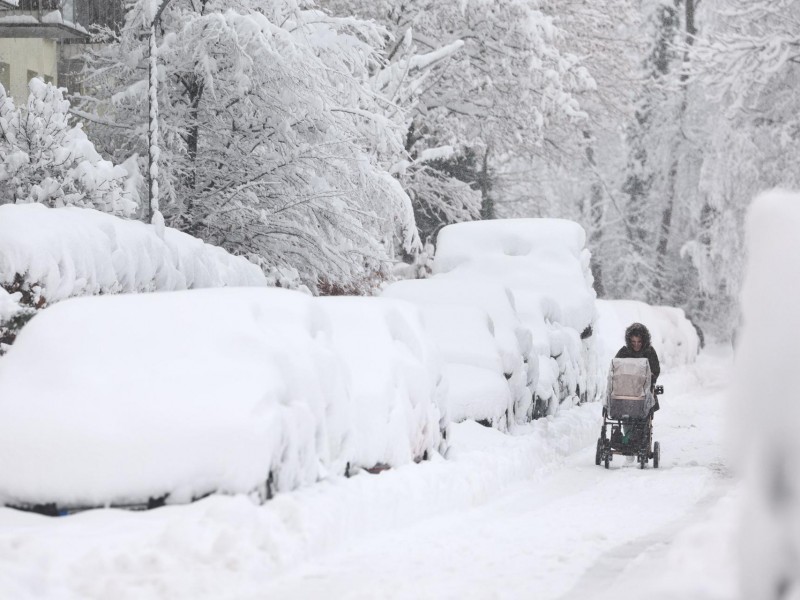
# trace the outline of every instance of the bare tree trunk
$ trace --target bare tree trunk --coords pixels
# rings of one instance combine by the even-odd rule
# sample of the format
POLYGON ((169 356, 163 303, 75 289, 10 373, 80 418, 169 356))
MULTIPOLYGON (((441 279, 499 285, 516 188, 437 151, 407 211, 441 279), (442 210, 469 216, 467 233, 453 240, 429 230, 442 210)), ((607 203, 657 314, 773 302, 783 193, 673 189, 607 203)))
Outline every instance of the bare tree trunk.
POLYGON ((488 159, 490 152, 490 146, 487 144, 483 157, 481 170, 479 176, 479 180, 482 198, 480 213, 482 219, 487 220, 496 218, 496 212, 494 200, 491 194, 491 176, 489 170, 489 163, 488 159))
MULTIPOLYGON (((594 288, 599 298, 605 295, 602 264, 599 258, 599 249, 602 243, 603 235, 603 191, 600 182, 595 179, 590 187, 589 208, 589 236, 588 245, 592 254, 591 269, 594 280, 594 288)), ((591 132, 584 130, 583 135, 587 142, 585 152, 587 160, 593 172, 597 171, 591 132)))
MULTIPOLYGON (((677 140, 673 145, 672 152, 672 159, 667 176, 667 196, 666 205, 662 214, 656 251, 656 270, 655 287, 657 291, 663 292, 663 281, 662 274, 666 266, 667 250, 671 231, 674 208, 676 200, 676 188, 679 165, 679 144, 677 140)), ((695 0, 685 0, 685 48, 682 62, 685 67, 690 59, 689 54, 696 32, 694 20, 695 8, 695 0)), ((687 110, 688 101, 686 86, 688 77, 685 72, 680 75, 681 85, 681 100, 677 117, 682 124, 687 110)), ((664 299, 660 293, 661 297, 654 300, 664 299)))
POLYGON ((187 152, 190 162, 190 170, 186 182, 187 190, 189 190, 189 199, 187 203, 187 209, 191 210, 194 197, 194 192, 197 184, 198 166, 197 157, 199 141, 200 129, 198 118, 198 109, 203 96, 204 87, 202 80, 195 76, 192 76, 189 81, 183 81, 188 95, 188 102, 192 123, 186 136, 187 152))

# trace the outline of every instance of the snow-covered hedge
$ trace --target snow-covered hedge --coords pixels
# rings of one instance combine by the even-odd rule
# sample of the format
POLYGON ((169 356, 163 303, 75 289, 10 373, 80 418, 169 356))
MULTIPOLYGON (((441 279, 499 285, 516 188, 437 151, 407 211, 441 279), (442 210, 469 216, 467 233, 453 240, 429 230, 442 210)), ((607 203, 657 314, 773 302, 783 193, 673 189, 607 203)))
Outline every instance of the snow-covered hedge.
POLYGON ((781 597, 779 590, 787 590, 786 597, 796 596, 800 580, 800 439, 800 405, 795 377, 800 363, 800 352, 797 341, 800 336, 800 243, 800 193, 776 190, 760 195, 749 209, 746 225, 748 259, 741 299, 743 327, 737 339, 732 418, 731 445, 744 475, 745 489, 739 552, 740 598, 760 598, 781 597))
POLYGON ((529 376, 527 366, 531 347, 530 334, 519 322, 510 292, 498 284, 436 277, 429 279, 400 281, 390 285, 383 292, 384 296, 404 299, 420 307, 427 334, 439 345, 448 375, 448 416, 454 422, 470 419, 487 422, 500 429, 506 429, 510 417, 516 414, 526 414, 531 409, 531 393, 527 386, 529 376))
POLYGON ((651 342, 657 353, 662 367, 667 369, 694 362, 699 350, 699 338, 696 330, 680 308, 661 306, 652 306, 639 301, 627 300, 597 300, 597 306, 599 315, 596 326, 600 367, 606 368, 616 353, 625 343, 624 335, 627 327, 634 322, 643 323, 651 333, 651 342))
POLYGON ((17 334, 24 324, 26 324, 35 313, 35 309, 20 304, 21 293, 17 293, 11 294, 2 287, 0 287, 0 354, 1 356, 7 346, 13 342, 17 334))
MULTIPOLYGON (((124 219, 91 209, 73 207, 49 208, 41 204, 0 205, 0 285, 20 308, 38 308, 75 296, 230 286, 265 286, 268 282, 261 269, 242 257, 236 257, 219 248, 171 228, 159 229, 152 225, 124 219)), ((9 314, 0 311, 0 343, 7 344, 17 332, 19 322, 29 316, 26 311, 9 314)), ((1 354, 6 346, 0 346, 1 354)))
POLYGON ((598 375, 593 347, 592 327, 596 316, 595 297, 589 263, 590 255, 585 246, 585 232, 577 223, 559 219, 511 219, 462 223, 444 227, 439 234, 433 270, 436 277, 495 282, 511 290, 519 319, 532 336, 534 358, 529 362, 532 388, 535 399, 535 415, 554 411, 560 402, 581 397, 592 398, 603 383, 598 375))
POLYGON ((168 494, 167 502, 181 502, 214 491, 257 493, 266 496, 360 466, 395 465, 423 458, 443 449, 441 402, 444 392, 438 359, 420 331, 419 318, 411 305, 371 298, 315 299, 303 293, 272 288, 222 289, 70 299, 42 310, 27 325, 0 364, 0 502, 14 504, 57 503, 61 506, 91 506, 142 502, 168 494))
POLYGON ((155 226, 136 221, 126 220, 91 209, 70 207, 50 208, 38 204, 0 206, 0 284, 8 289, 18 277, 23 279, 22 291, 30 291, 36 304, 42 298, 47 304, 76 296, 162 290, 175 290, 204 287, 266 285, 266 278, 258 267, 241 257, 232 256, 222 249, 170 228, 159 231, 155 226))

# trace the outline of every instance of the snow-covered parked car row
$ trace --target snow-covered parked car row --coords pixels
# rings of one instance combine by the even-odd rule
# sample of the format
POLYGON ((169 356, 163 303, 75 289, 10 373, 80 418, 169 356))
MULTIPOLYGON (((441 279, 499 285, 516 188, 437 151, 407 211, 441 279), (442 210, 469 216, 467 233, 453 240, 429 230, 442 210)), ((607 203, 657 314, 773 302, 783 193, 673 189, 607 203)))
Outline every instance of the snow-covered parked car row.
MULTIPOLYGON (((314 297, 305 293, 265 287, 245 261, 191 239, 179 241, 169 232, 80 209, 0 207, 8 213, 45 219, 42 229, 72 221, 80 235, 56 236, 67 241, 60 249, 43 239, 39 250, 19 238, 0 264, 0 285, 20 278, 49 301, 87 293, 101 296, 67 299, 42 310, 23 329, 7 356, 0 359, 0 503, 52 512, 90 506, 178 504, 212 492, 253 493, 263 498, 327 477, 406 464, 446 453, 448 424, 470 419, 504 430, 603 393, 608 360, 618 346, 596 339, 620 339, 630 319, 647 322, 666 365, 689 361, 696 352, 696 336, 680 310, 627 302, 596 302, 583 229, 573 222, 553 219, 526 219, 458 224, 442 229, 430 279, 392 282, 379 297, 314 297), (247 284, 251 287, 114 295, 124 291, 247 284), (151 249, 130 253, 131 243, 151 249)), ((0 317, 13 311, 21 292, 9 294, 0 287, 0 317)))

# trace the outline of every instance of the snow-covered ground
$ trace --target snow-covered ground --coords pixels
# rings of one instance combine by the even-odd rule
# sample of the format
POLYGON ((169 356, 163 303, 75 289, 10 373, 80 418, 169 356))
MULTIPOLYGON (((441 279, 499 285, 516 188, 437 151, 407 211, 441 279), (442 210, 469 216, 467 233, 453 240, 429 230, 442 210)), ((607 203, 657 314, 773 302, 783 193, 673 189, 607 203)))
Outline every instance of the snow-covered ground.
POLYGON ((170 506, 142 513, 100 509, 58 519, 0 509, 0 598, 37 598, 387 598, 620 598, 636 590, 636 596, 655 598, 731 598, 736 595, 733 551, 739 502, 738 486, 727 471, 722 437, 731 354, 716 347, 704 352, 695 364, 668 371, 661 379, 667 391, 656 419, 655 436, 662 444, 662 469, 642 471, 616 456, 609 471, 594 465, 594 443, 599 431, 600 404, 583 405, 531 423, 510 436, 468 421, 452 426, 449 456, 372 475, 363 472, 349 479, 336 478, 276 497, 262 506, 243 496, 212 496, 190 505, 170 506))

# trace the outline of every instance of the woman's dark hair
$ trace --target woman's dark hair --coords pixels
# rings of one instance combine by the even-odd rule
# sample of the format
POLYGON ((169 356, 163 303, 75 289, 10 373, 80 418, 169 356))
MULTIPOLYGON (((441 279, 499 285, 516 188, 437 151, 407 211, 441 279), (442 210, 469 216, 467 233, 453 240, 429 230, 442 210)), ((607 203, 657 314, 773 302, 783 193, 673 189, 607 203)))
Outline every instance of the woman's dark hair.
POLYGON ((631 347, 631 337, 640 337, 642 341, 642 349, 649 347, 651 342, 651 338, 650 333, 646 326, 641 323, 636 322, 627 327, 625 334, 625 341, 627 346, 631 347))

